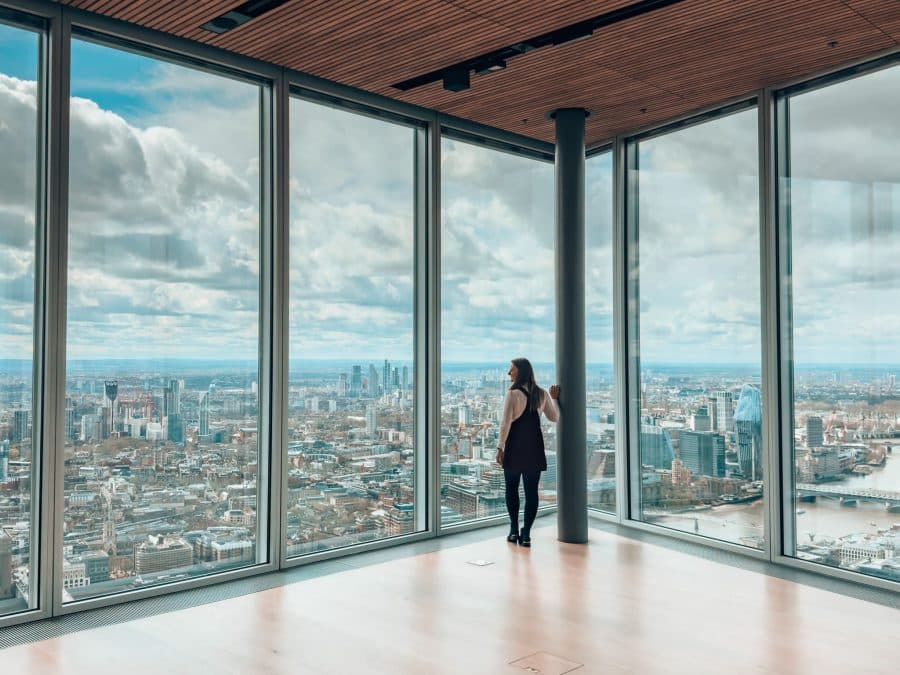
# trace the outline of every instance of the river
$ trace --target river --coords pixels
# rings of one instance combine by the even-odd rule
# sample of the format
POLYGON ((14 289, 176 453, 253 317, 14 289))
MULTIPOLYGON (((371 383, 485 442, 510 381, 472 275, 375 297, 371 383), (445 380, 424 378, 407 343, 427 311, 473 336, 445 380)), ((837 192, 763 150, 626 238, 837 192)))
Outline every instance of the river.
MULTIPOLYGON (((812 539, 830 538, 834 539, 851 534, 864 533, 875 533, 877 529, 888 529, 894 524, 900 524, 900 513, 889 513, 882 503, 858 501, 856 507, 844 507, 835 499, 824 499, 819 497, 816 502, 805 502, 796 504, 796 523, 798 543, 808 542, 812 539)), ((676 529, 737 543, 752 544, 752 539, 760 539, 763 535, 764 503, 760 500, 749 504, 727 505, 689 514, 673 514, 654 518, 655 523, 676 529)), ((894 454, 888 454, 884 467, 873 467, 873 472, 866 476, 852 475, 838 483, 828 483, 835 486, 862 487, 896 491, 900 490, 900 454, 895 450, 894 454)))

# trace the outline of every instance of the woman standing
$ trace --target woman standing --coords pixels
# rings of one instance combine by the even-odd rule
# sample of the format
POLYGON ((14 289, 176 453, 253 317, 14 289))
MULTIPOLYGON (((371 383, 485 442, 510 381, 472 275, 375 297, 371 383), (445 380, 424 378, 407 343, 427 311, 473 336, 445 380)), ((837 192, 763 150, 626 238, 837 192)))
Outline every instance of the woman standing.
POLYGON ((541 471, 547 470, 547 465, 540 416, 541 412, 552 422, 558 421, 559 413, 556 403, 559 393, 558 385, 551 386, 548 392, 540 388, 535 381, 533 367, 526 358, 513 359, 508 373, 512 384, 506 395, 496 461, 504 467, 506 500, 511 526, 507 541, 527 547, 531 545, 530 531, 538 510, 538 487, 541 471), (520 478, 524 481, 525 503, 523 528, 520 533, 518 522, 520 478))

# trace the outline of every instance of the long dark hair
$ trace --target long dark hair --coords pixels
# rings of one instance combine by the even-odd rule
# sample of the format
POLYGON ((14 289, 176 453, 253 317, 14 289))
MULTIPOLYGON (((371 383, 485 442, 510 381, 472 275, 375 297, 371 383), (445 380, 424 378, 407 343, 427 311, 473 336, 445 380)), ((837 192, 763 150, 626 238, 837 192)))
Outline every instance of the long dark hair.
POLYGON ((539 387, 535 380, 533 367, 528 359, 524 358, 515 358, 511 363, 517 367, 517 376, 510 389, 520 388, 524 389, 526 393, 528 401, 527 407, 528 411, 538 410, 541 406, 544 395, 544 390, 539 387))

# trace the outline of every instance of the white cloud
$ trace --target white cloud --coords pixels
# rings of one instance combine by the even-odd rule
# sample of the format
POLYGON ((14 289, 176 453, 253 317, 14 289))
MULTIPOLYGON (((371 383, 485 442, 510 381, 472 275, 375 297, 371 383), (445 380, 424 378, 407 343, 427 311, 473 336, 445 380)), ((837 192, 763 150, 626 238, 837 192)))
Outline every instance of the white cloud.
MULTIPOLYGON (((146 110, 113 111, 85 98, 72 100, 69 307, 70 356, 253 356, 257 349, 259 288, 259 87, 163 64, 145 84, 146 110)), ((291 106, 291 337, 295 358, 346 357, 412 359, 415 129, 295 99, 291 106)), ((808 360, 899 359, 894 321, 900 247, 899 137, 892 110, 900 69, 892 69, 831 90, 806 94, 791 105, 796 345, 799 357, 808 360)), ((642 359, 662 361, 759 361, 759 250, 755 111, 749 111, 643 142, 641 155, 640 266, 642 359)), ((554 352, 553 168, 528 158, 448 140, 443 145, 442 319, 444 359, 504 361, 515 354, 551 362, 554 352)), ((7 354, 30 354, 34 240, 36 92, 35 84, 0 75, 0 320, 7 354)), ((609 161, 591 160, 587 178, 587 309, 589 360, 611 358, 612 258, 609 161)))

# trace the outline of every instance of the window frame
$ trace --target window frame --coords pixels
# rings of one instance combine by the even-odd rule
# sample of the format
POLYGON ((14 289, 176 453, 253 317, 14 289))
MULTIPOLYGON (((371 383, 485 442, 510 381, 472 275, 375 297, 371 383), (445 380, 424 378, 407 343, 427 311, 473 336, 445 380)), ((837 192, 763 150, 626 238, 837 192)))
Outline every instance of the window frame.
MULTIPOLYGON (((615 138, 621 170, 616 170, 616 177, 622 184, 617 192, 616 231, 622 237, 619 263, 624 273, 617 276, 621 289, 615 293, 619 304, 623 305, 616 334, 623 344, 616 366, 624 362, 625 372, 617 375, 620 391, 627 393, 624 408, 627 438, 623 461, 627 466, 626 492, 617 495, 617 502, 621 507, 617 512, 616 522, 621 525, 768 561, 771 557, 771 543, 775 535, 771 528, 770 508, 771 486, 763 498, 763 548, 757 549, 737 543, 687 532, 643 521, 641 499, 640 413, 641 405, 640 382, 640 304, 638 194, 639 172, 638 147, 641 142, 751 109, 757 108, 758 192, 762 201, 767 180, 763 150, 766 146, 765 128, 760 120, 765 116, 760 102, 765 100, 761 91, 622 136, 615 138)), ((774 485, 775 476, 769 471, 769 456, 774 446, 769 444, 771 426, 777 423, 774 400, 768 384, 770 349, 767 337, 767 314, 764 300, 767 296, 769 272, 765 253, 767 236, 765 209, 761 208, 758 215, 760 255, 759 273, 761 393, 767 413, 762 418, 762 460, 765 485, 774 485)))
MULTIPOLYGON (((413 243, 413 368, 412 379, 415 384, 414 414, 415 508, 415 531, 407 534, 389 536, 367 542, 347 544, 289 556, 285 535, 287 531, 287 506, 280 508, 282 527, 279 558, 281 567, 286 568, 431 537, 430 517, 433 509, 429 499, 430 474, 432 465, 427 439, 429 378, 427 368, 429 337, 427 316, 428 265, 422 262, 427 256, 428 234, 428 162, 430 150, 430 125, 428 120, 409 115, 408 111, 390 110, 373 106, 361 98, 348 99, 326 91, 312 88, 302 81, 288 78, 286 82, 287 95, 283 125, 285 137, 289 142, 290 104, 292 100, 302 101, 406 128, 413 132, 413 198, 414 202, 413 243)), ((288 364, 284 371, 283 420, 283 464, 286 468, 288 413, 287 398, 290 363, 290 198, 289 193, 290 169, 290 152, 286 141, 284 173, 288 183, 285 187, 284 239, 279 257, 285 275, 281 319, 284 326, 284 356, 282 362, 288 364)), ((287 495, 287 471, 281 470, 281 494, 287 495)))
POLYGON ((47 327, 45 302, 49 261, 47 231, 53 212, 51 201, 51 149, 50 138, 53 100, 51 77, 51 23, 49 14, 0 6, 0 23, 8 28, 37 36, 37 112, 35 120, 37 142, 35 148, 34 258, 32 333, 31 411, 32 423, 32 461, 30 493, 31 497, 29 567, 29 596, 24 609, 0 615, 0 628, 50 616, 48 605, 51 584, 48 580, 51 568, 52 528, 47 526, 47 519, 53 511, 52 490, 48 489, 45 477, 50 475, 50 456, 45 441, 52 424, 45 413, 46 377, 50 361, 45 349, 47 327))
POLYGON ((765 92, 769 103, 768 137, 769 141, 767 208, 771 232, 769 241, 772 277, 770 281, 776 306, 772 313, 773 370, 777 372, 779 395, 779 421, 778 436, 781 453, 771 459, 778 469, 779 498, 777 508, 770 511, 770 519, 778 536, 771 551, 771 561, 786 567, 805 570, 859 585, 900 592, 900 582, 865 574, 830 565, 799 559, 794 552, 796 542, 795 491, 794 405, 793 270, 791 217, 791 172, 790 101, 793 97, 855 80, 888 69, 900 67, 900 48, 879 57, 865 59, 778 87, 767 88, 765 92))
POLYGON ((270 518, 272 502, 276 499, 271 488, 271 471, 277 462, 271 412, 275 360, 272 345, 274 298, 272 287, 272 267, 274 232, 274 164, 271 151, 274 134, 274 77, 266 77, 266 70, 258 71, 240 67, 243 59, 209 60, 177 48, 179 40, 149 41, 127 24, 77 12, 70 19, 65 11, 57 31, 60 35, 59 148, 58 170, 59 220, 51 237, 56 246, 55 312, 56 394, 55 464, 55 504, 61 505, 54 512, 54 565, 52 601, 53 615, 57 616, 205 586, 278 569, 272 534, 279 524, 270 518), (141 589, 120 591, 63 603, 63 541, 56 533, 64 532, 64 437, 67 337, 68 207, 69 114, 71 75, 71 47, 74 39, 254 85, 260 88, 258 141, 260 164, 259 201, 259 249, 257 370, 259 387, 256 562, 242 567, 141 589))

